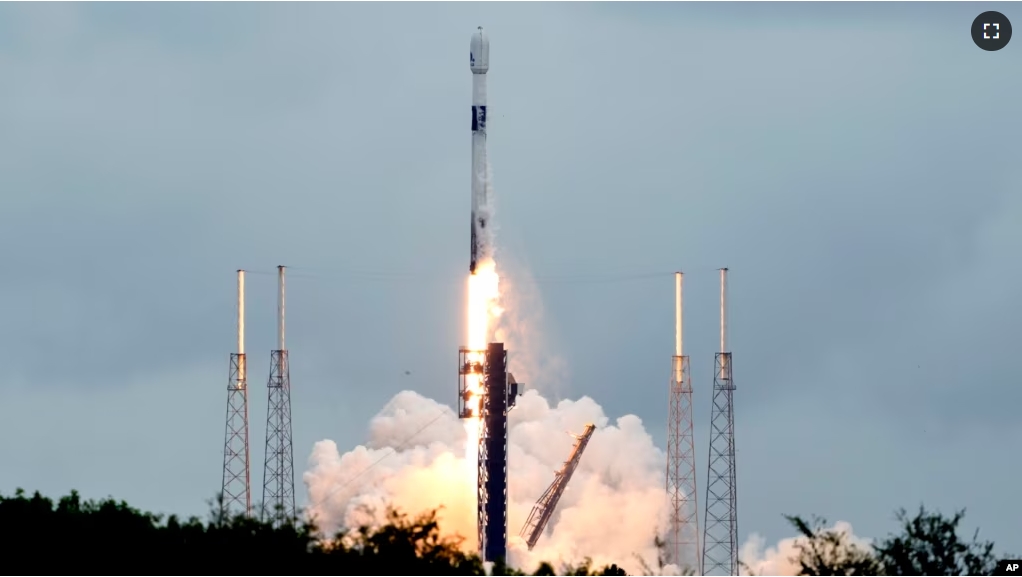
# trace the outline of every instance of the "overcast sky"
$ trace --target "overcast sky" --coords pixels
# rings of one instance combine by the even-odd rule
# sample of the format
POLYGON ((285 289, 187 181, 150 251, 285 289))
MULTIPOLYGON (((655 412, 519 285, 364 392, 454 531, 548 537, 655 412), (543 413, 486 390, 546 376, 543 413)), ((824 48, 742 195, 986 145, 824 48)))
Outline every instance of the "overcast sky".
MULTIPOLYGON (((1022 551, 1018 526, 1022 396, 1017 369, 1022 284, 1021 39, 994 53, 976 48, 968 29, 985 4, 428 4, 30 4, 0 5, 0 348, 0 492, 22 487, 57 496, 75 487, 90 497, 112 495, 156 512, 201 513, 220 486, 228 356, 234 349, 235 270, 293 266, 288 305, 297 490, 314 442, 330 437, 344 450, 364 441, 368 419, 402 388, 454 404, 468 253, 471 76, 467 57, 470 33, 483 24, 491 36, 489 144, 498 204, 501 254, 538 279, 546 353, 567 369, 530 378, 552 397, 592 396, 613 417, 636 413, 663 447, 673 336, 673 269, 686 270, 686 349, 692 358, 700 471, 705 465, 713 355, 717 345, 717 267, 730 266, 741 540, 755 530, 773 541, 791 533, 781 514, 814 514, 850 521, 861 536, 890 532, 896 507, 968 508, 966 523, 1008 550, 1022 551)), ((275 278, 253 273, 248 280, 248 332, 254 484, 260 497, 269 351, 274 348, 275 278)), ((1019 5, 999 3, 994 7, 1022 23, 1019 5)))

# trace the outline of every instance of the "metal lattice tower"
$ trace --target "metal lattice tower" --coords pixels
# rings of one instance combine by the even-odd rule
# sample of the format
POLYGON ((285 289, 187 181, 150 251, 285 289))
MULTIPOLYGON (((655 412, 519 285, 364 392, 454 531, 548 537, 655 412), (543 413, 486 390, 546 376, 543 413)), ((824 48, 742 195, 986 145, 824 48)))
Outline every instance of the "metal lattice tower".
POLYGON ((721 574, 734 576, 739 574, 737 523, 736 468, 733 403, 732 357, 727 347, 727 267, 720 271, 721 286, 720 311, 721 335, 720 352, 715 354, 714 384, 709 453, 706 510, 704 518, 705 528, 703 547, 703 575, 721 574))
POLYGON ((700 560, 695 455, 692 409, 692 389, 689 368, 689 357, 683 353, 682 308, 682 294, 683 274, 679 271, 676 276, 676 346, 670 387, 666 484, 669 513, 668 533, 666 540, 668 562, 700 572, 700 560))
POLYGON ((244 270, 237 270, 238 299, 237 312, 238 352, 231 354, 228 388, 222 487, 221 515, 225 517, 243 513, 250 516, 252 509, 250 475, 250 459, 246 362, 244 351, 244 270))
POLYGON ((288 352, 285 346, 285 332, 284 313, 285 309, 284 266, 278 266, 279 289, 278 310, 278 350, 271 351, 271 368, 268 383, 268 401, 263 496, 263 517, 277 525, 296 521, 293 462, 292 428, 288 352))

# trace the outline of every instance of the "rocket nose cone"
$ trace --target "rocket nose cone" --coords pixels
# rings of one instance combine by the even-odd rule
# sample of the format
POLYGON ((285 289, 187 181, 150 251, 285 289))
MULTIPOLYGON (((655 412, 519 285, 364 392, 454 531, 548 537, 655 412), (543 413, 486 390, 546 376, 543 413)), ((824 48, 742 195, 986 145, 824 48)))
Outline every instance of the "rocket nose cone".
POLYGON ((470 68, 473 73, 480 74, 484 74, 488 71, 489 63, 489 46, 488 37, 480 25, 472 36, 470 46, 470 68))

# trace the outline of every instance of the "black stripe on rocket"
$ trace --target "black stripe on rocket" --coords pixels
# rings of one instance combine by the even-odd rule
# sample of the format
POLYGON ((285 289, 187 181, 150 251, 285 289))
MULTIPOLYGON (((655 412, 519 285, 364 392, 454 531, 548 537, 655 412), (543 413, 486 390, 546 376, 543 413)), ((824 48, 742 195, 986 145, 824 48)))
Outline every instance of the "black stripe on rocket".
POLYGON ((480 106, 472 106, 472 132, 485 132, 486 128, 486 108, 485 104, 480 106))

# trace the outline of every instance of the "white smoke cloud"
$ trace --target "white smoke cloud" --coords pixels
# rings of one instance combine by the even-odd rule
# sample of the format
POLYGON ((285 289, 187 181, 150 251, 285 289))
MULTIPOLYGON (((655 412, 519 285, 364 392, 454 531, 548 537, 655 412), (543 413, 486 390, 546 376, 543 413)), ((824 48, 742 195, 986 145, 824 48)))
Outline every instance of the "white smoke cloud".
MULTIPOLYGON (((509 415, 509 558, 512 565, 532 571, 542 559, 556 565, 591 557, 597 566, 615 562, 633 574, 644 572, 635 555, 639 555, 655 568, 657 555, 653 542, 655 533, 665 527, 664 454, 656 447, 637 416, 627 415, 612 423, 597 404, 588 397, 551 405, 534 390, 523 395, 509 415), (531 510, 569 454, 575 440, 568 433, 580 433, 588 422, 598 426, 545 532, 531 553, 518 535, 531 510)), ((476 550, 475 476, 476 464, 465 461, 466 432, 453 410, 408 390, 397 395, 371 422, 368 443, 341 454, 333 440, 316 443, 304 479, 309 493, 310 513, 326 532, 367 521, 362 505, 377 508, 377 522, 388 503, 412 515, 440 507, 441 530, 464 537, 466 550, 476 550)))
MULTIPOLYGON (((636 554, 656 570, 657 552, 652 542, 655 532, 662 534, 666 525, 664 493, 664 453, 656 447, 637 416, 625 415, 612 424, 600 406, 588 396, 551 405, 533 389, 520 398, 509 416, 509 558, 513 566, 532 571, 543 560, 558 566, 591 557, 596 565, 616 563, 633 575, 645 572, 636 554), (569 454, 574 440, 568 433, 580 433, 588 422, 597 426, 569 486, 535 549, 530 553, 518 534, 531 510, 569 454)), ((451 408, 408 390, 396 395, 370 423, 368 442, 342 454, 334 442, 327 439, 315 444, 304 479, 311 503, 309 511, 325 532, 381 520, 387 504, 413 515, 438 508, 444 534, 463 536, 466 551, 477 550, 475 499, 476 463, 465 461, 466 430, 451 408), (375 509, 376 517, 366 517, 366 506, 375 509)), ((753 533, 739 551, 743 575, 797 575, 798 545, 805 537, 786 538, 769 547, 763 537, 753 533)), ((863 548, 871 542, 854 534, 851 524, 839 520, 831 528, 863 548)), ((666 566, 663 574, 677 574, 677 567, 666 566)))
MULTIPOLYGON (((800 553, 798 546, 807 541, 804 536, 783 539, 772 547, 767 547, 765 539, 757 534, 752 534, 740 550, 739 558, 742 562, 741 575, 776 576, 793 576, 798 574, 800 568, 797 560, 800 553)), ((839 521, 827 530, 836 532, 843 535, 846 543, 853 544, 865 549, 869 548, 871 540, 856 536, 850 523, 843 521, 839 521)))

